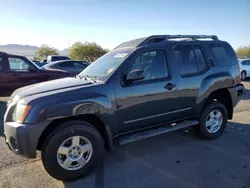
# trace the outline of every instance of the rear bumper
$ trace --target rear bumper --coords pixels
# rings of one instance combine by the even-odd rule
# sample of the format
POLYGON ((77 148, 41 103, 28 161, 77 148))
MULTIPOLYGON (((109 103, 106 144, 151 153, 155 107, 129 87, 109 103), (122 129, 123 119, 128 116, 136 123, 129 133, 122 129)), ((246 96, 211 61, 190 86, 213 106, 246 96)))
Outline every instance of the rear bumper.
POLYGON ((233 106, 234 108, 242 98, 244 95, 246 91, 246 90, 243 84, 237 84, 235 87, 231 88, 229 88, 229 91, 231 95, 233 106))
POLYGON ((43 131, 47 125, 47 123, 43 124, 20 124, 13 122, 8 122, 4 124, 4 131, 5 139, 6 143, 13 152, 19 155, 21 155, 28 158, 34 158, 36 157, 36 153, 38 141, 43 131))

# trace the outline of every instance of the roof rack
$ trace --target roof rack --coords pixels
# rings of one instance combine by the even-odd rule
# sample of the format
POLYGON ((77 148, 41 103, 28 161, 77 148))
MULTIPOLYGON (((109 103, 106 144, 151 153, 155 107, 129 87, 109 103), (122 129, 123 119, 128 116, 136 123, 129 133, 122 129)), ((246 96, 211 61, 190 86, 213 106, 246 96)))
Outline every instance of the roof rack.
POLYGON ((154 35, 149 37, 143 38, 141 38, 125 42, 121 44, 114 49, 117 49, 126 47, 130 47, 141 46, 146 45, 150 43, 163 42, 165 42, 174 39, 190 39, 188 40, 206 39, 219 40, 217 36, 215 35, 154 35))
POLYGON ((218 37, 215 35, 154 35, 147 38, 147 39, 143 41, 144 45, 145 43, 156 42, 168 41, 172 39, 189 39, 193 40, 202 39, 207 39, 218 40, 218 37))
POLYGON ((178 39, 185 38, 189 38, 193 40, 202 39, 209 39, 209 38, 214 40, 218 40, 218 37, 215 35, 166 35, 167 39, 167 40, 172 39, 178 39))

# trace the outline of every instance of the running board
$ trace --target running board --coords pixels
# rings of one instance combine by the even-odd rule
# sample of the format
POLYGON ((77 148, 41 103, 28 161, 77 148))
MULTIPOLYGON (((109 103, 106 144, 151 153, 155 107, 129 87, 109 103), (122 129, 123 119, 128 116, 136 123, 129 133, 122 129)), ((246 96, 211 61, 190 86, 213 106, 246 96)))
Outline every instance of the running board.
POLYGON ((118 141, 119 144, 122 145, 132 142, 140 140, 151 137, 165 133, 173 131, 180 129, 186 128, 191 126, 199 124, 200 123, 196 120, 186 120, 176 124, 167 124, 160 127, 148 129, 143 131, 133 133, 120 137, 118 141))

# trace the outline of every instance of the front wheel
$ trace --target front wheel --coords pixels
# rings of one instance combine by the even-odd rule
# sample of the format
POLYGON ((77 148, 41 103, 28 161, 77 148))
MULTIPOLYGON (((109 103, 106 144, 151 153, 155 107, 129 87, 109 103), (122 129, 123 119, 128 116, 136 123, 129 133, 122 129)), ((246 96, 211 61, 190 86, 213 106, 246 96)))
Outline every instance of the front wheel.
POLYGON ((50 136, 47 139, 42 149, 42 161, 45 168, 48 173, 53 177, 59 180, 72 180, 80 177, 91 171, 97 163, 101 160, 103 151, 104 150, 103 141, 99 133, 93 126, 86 122, 71 121, 63 123, 59 128, 52 132, 50 136))
POLYGON ((211 103, 207 104, 204 108, 200 117, 200 124, 193 127, 194 131, 197 135, 203 139, 214 139, 220 137, 224 131, 225 128, 227 123, 228 117, 227 111, 224 105, 218 101, 211 101, 211 103))

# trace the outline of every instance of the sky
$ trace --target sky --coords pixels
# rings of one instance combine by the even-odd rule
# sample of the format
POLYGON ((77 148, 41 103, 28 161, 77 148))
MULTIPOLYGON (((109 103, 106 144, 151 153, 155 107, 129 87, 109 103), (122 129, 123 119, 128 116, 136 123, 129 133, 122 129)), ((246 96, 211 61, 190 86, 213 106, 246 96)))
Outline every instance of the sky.
POLYGON ((92 42, 96 42, 104 48, 112 49, 125 41, 147 36, 159 34, 213 34, 218 35, 219 39, 228 41, 235 49, 241 46, 250 45, 250 0, 0 0, 0 45, 11 44, 21 44, 41 46, 43 43, 54 47, 60 50, 70 47, 74 42, 79 41, 83 42, 87 41, 92 42))

